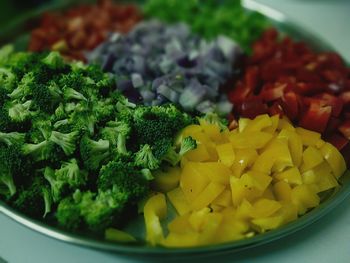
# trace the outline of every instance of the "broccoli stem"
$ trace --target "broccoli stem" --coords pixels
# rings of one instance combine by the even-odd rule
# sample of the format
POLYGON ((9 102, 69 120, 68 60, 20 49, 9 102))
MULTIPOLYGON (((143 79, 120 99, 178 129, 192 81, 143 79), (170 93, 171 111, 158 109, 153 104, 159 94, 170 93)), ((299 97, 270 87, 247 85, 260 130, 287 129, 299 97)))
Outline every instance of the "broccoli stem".
POLYGON ((61 147, 66 155, 68 156, 74 153, 76 146, 76 140, 78 136, 79 133, 76 131, 66 134, 55 131, 52 131, 51 135, 49 140, 55 143, 61 147))
POLYGON ((0 132, 0 141, 4 143, 9 146, 10 145, 17 143, 20 144, 24 142, 25 134, 16 132, 4 133, 0 132))
POLYGON ((66 100, 72 99, 83 100, 87 101, 87 100, 84 95, 77 91, 71 88, 65 88, 64 92, 64 96, 66 100))
POLYGON ((0 177, 1 182, 6 185, 9 191, 11 197, 12 196, 16 193, 16 184, 15 186, 12 174, 8 173, 6 174, 2 174, 0 177))

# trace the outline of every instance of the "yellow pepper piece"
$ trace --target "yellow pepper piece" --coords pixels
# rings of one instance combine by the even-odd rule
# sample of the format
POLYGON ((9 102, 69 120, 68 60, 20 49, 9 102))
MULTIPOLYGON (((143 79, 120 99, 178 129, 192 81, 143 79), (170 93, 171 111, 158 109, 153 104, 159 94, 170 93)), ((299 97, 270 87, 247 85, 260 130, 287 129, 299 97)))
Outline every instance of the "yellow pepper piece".
POLYGON ((251 221, 254 227, 255 227, 259 233, 263 233, 269 230, 275 229, 282 225, 284 220, 282 216, 271 216, 273 217, 261 218, 254 219, 251 221))
POLYGON ((298 212, 297 208, 294 204, 289 201, 281 201, 280 204, 281 204, 281 208, 274 214, 282 216, 283 220, 284 225, 285 224, 295 220, 298 218, 298 212))
POLYGON ((293 163, 288 146, 288 141, 284 138, 276 138, 266 147, 256 160, 252 168, 255 171, 259 171, 264 173, 269 174, 276 171, 278 172, 284 170, 285 168, 293 166, 293 163))
POLYGON ((229 178, 232 174, 232 172, 228 167, 221 163, 217 162, 205 162, 201 163, 198 163, 196 166, 197 171, 202 175, 208 178, 210 181, 215 182, 220 184, 224 184, 228 185, 229 183, 229 178))
POLYGON ((191 247, 198 246, 199 244, 199 238, 200 234, 195 232, 189 232, 178 234, 180 233, 170 232, 165 239, 161 244, 164 246, 169 247, 191 247))
POLYGON ((231 191, 229 189, 225 189, 212 203, 214 205, 218 205, 224 207, 228 207, 232 206, 232 200, 231 191))
POLYGON ((249 171, 241 176, 241 178, 231 177, 230 180, 230 184, 232 195, 232 201, 235 206, 239 205, 244 199, 251 201, 255 200, 256 198, 261 196, 264 192, 270 183, 272 179, 271 177, 259 172, 253 171, 249 171))
POLYGON ((299 185, 292 189, 291 197, 292 201, 292 203, 296 205, 298 210, 298 214, 301 215, 306 213, 308 209, 313 208, 319 205, 320 199, 320 197, 314 192, 310 186, 306 185, 299 185))
POLYGON ((208 184, 208 185, 197 197, 194 201, 190 204, 193 209, 194 210, 198 210, 203 208, 207 206, 214 200, 224 191, 225 187, 226 186, 215 182, 212 182, 208 184))
POLYGON ((210 208, 206 207, 201 209, 200 210, 191 212, 191 213, 188 218, 188 220, 191 226, 195 231, 199 232, 203 230, 203 226, 205 219, 210 213, 210 208))
POLYGON ((279 181, 284 181, 292 185, 298 185, 302 184, 302 177, 298 168, 297 167, 293 167, 279 173, 275 173, 274 178, 279 181))
POLYGON ((302 172, 309 170, 322 163, 324 159, 320 151, 316 148, 312 146, 310 146, 306 148, 306 149, 303 153, 303 161, 300 169, 301 169, 302 172))
POLYGON ((316 132, 299 127, 296 129, 297 135, 298 133, 301 138, 304 146, 316 146, 321 138, 321 134, 316 132))
POLYGON ((159 169, 155 172, 154 173, 154 179, 152 182, 152 189, 165 193, 177 187, 179 184, 180 177, 181 171, 179 167, 168 167, 164 170, 159 169))
POLYGON ((170 232, 181 234, 184 234, 190 231, 193 232, 194 230, 192 227, 192 226, 189 221, 190 214, 186 213, 188 214, 178 216, 173 219, 168 225, 168 228, 170 232))
POLYGON ((219 161, 223 164, 229 167, 230 167, 233 165, 235 157, 235 153, 234 151, 231 143, 224 143, 226 144, 221 144, 216 146, 216 150, 218 154, 219 158, 219 161))
POLYGON ((261 198, 260 199, 256 201, 253 205, 252 213, 251 214, 252 218, 264 218, 268 217, 272 215, 276 212, 281 208, 281 204, 277 201, 261 198))
POLYGON ((254 162, 258 156, 257 152, 256 150, 247 148, 248 149, 240 149, 236 150, 236 156, 234 160, 234 162, 231 168, 232 171, 234 176, 239 177, 241 176, 245 169, 250 167, 254 162))
POLYGON ((278 201, 285 201, 290 202, 291 198, 292 189, 290 185, 286 182, 284 181, 280 181, 276 183, 273 186, 274 193, 278 201))
POLYGON ((302 163, 303 145, 302 140, 300 136, 294 131, 286 129, 282 129, 278 135, 278 138, 285 138, 288 140, 288 144, 291 155, 292 156, 293 164, 298 167, 302 163))
POLYGON ((206 215, 206 216, 203 223, 202 230, 200 234, 199 241, 200 245, 205 245, 213 243, 216 241, 215 239, 217 231, 222 221, 223 217, 221 213, 212 212, 212 213, 206 215))
POLYGON ((132 242, 136 242, 136 239, 130 234, 126 232, 113 228, 107 228, 105 231, 105 239, 107 240, 119 242, 128 243, 132 242))
POLYGON ((280 119, 279 118, 278 129, 279 130, 285 129, 287 130, 294 131, 295 129, 292 124, 289 120, 289 119, 284 116, 280 119))
POLYGON ((160 243, 164 240, 164 236, 162 227, 160 223, 160 220, 165 218, 167 213, 167 209, 166 202, 164 194, 156 194, 148 199, 144 207, 144 215, 146 231, 146 239, 150 244, 155 245, 160 243))
POLYGON ((329 164, 325 161, 319 165, 311 170, 306 171, 308 172, 303 173, 303 183, 312 185, 313 189, 318 193, 338 186, 338 183, 336 179, 333 174, 332 169, 329 164))
POLYGON ((244 130, 244 132, 259 132, 266 128, 268 128, 272 126, 272 121, 270 117, 266 114, 264 114, 258 116, 248 123, 247 124, 244 130))
POLYGON ((210 181, 208 177, 206 175, 199 172, 198 167, 201 164, 194 162, 188 162, 183 169, 180 179, 180 185, 182 189, 185 196, 189 203, 192 203, 197 197, 205 188, 209 183, 210 181))
POLYGON ((240 133, 243 132, 250 122, 252 122, 252 120, 247 118, 239 118, 238 123, 238 130, 240 133))
POLYGON ((277 130, 279 123, 279 119, 280 121, 279 115, 275 115, 270 118, 271 120, 271 126, 263 128, 262 131, 267 132, 272 134, 277 130))
POLYGON ((167 193, 167 196, 170 201, 176 210, 179 215, 183 215, 187 213, 191 210, 190 205, 187 200, 184 194, 182 189, 179 187, 178 187, 167 193))
POLYGON ((246 132, 242 133, 230 134, 230 140, 234 149, 243 149, 247 148, 260 149, 262 148, 272 139, 273 135, 269 133, 265 132, 246 132))
POLYGON ((321 153, 332 169, 334 176, 338 179, 345 172, 346 168, 346 164, 344 159, 340 152, 333 145, 329 143, 325 143, 320 149, 321 153))

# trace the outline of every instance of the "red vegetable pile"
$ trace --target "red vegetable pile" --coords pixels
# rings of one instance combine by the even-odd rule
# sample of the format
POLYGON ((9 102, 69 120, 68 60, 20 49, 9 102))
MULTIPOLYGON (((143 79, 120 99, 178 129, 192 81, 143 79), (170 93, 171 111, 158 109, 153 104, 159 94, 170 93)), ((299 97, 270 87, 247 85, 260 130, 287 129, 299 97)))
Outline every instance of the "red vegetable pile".
POLYGON ((259 114, 268 113, 272 115, 278 114, 281 116, 285 115, 299 126, 321 133, 326 140, 332 143, 340 150, 348 144, 350 137, 350 71, 340 56, 333 52, 315 52, 306 44, 302 42, 296 42, 287 37, 280 40, 276 29, 270 29, 265 32, 260 39, 253 44, 253 55, 246 58, 243 77, 236 83, 235 88, 229 91, 229 100, 234 103, 234 114, 244 117, 253 118, 259 114))
POLYGON ((109 32, 115 31, 125 33, 129 31, 135 24, 141 20, 141 15, 137 7, 133 5, 116 4, 109 0, 101 0, 98 4, 88 5, 81 5, 70 9, 65 12, 46 13, 42 17, 39 27, 32 31, 29 47, 30 51, 56 50, 65 56, 76 59, 84 60, 83 51, 92 49, 105 40, 109 32))

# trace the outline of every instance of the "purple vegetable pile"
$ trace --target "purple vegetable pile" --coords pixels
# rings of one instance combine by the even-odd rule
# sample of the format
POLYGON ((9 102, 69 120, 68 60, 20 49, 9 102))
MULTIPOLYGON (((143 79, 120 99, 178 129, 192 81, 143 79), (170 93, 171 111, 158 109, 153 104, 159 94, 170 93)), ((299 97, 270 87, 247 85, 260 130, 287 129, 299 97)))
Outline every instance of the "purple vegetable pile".
POLYGON ((219 90, 232 76, 235 70, 234 66, 242 52, 238 45, 224 36, 220 36, 209 42, 191 33, 189 27, 183 23, 167 25, 155 20, 141 23, 126 35, 115 33, 111 34, 108 40, 86 55, 88 62, 101 64, 104 71, 117 75, 117 86, 131 101, 148 105, 159 105, 171 102, 181 106, 185 110, 189 112, 215 112, 221 115, 227 115, 232 109, 232 105, 227 99, 226 95, 221 94, 219 90))

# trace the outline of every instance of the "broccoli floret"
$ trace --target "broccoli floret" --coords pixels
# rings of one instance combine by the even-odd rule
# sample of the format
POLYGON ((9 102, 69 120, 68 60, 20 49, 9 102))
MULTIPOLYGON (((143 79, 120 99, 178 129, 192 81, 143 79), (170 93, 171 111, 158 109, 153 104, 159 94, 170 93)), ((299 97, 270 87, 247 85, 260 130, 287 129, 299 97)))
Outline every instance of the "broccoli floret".
POLYGON ((87 132, 92 136, 95 132, 96 118, 92 113, 87 110, 83 108, 79 110, 79 106, 76 106, 76 108, 73 113, 71 113, 68 119, 68 124, 71 130, 82 132, 87 132))
POLYGON ((68 101, 72 99, 80 100, 84 100, 87 101, 87 100, 84 95, 72 88, 68 88, 68 87, 64 89, 64 91, 63 95, 65 100, 68 101))
POLYGON ((17 198, 13 201, 13 205, 15 208, 28 215, 37 218, 44 217, 51 212, 52 206, 52 198, 51 193, 47 184, 42 177, 36 176, 31 184, 27 187, 19 189, 19 193, 17 198))
POLYGON ((78 131, 74 131, 67 134, 61 133, 56 131, 52 131, 51 135, 49 140, 55 143, 62 148, 62 149, 67 156, 73 154, 76 148, 76 140, 78 139, 79 133, 78 131))
POLYGON ((22 151, 24 155, 29 155, 35 162, 46 160, 55 159, 57 158, 54 158, 55 149, 55 145, 52 141, 45 140, 41 142, 36 144, 27 143, 22 146, 22 151))
POLYGON ((107 99, 99 100, 94 103, 93 104, 93 111, 96 118, 101 126, 104 126, 106 122, 107 122, 115 118, 116 110, 115 111, 115 106, 110 98, 107 99))
POLYGON ((62 200, 59 204, 57 208, 56 216, 59 226, 69 230, 74 231, 78 230, 81 226, 82 225, 82 221, 81 210, 79 204, 81 200, 81 194, 80 190, 76 190, 72 197, 68 197, 62 200))
POLYGON ((32 89, 35 84, 35 78, 33 72, 28 72, 30 73, 26 73, 20 81, 16 88, 9 94, 7 95, 12 99, 21 99, 30 94, 32 89))
POLYGON ((17 80, 16 76, 11 70, 4 68, 0 68, 0 86, 1 86, 9 92, 12 92, 16 84, 17 80))
POLYGON ((65 67, 64 61, 63 59, 58 52, 51 51, 46 57, 41 60, 41 62, 52 69, 61 69, 65 67))
POLYGON ((76 188, 85 185, 85 184, 87 180, 87 172, 85 171, 80 169, 77 160, 73 158, 67 162, 63 162, 60 169, 56 170, 56 177, 60 180, 64 181, 68 184, 70 188, 76 188))
POLYGON ((10 102, 6 103, 4 107, 8 110, 8 115, 11 121, 14 122, 24 122, 31 118, 31 116, 35 115, 35 112, 31 111, 30 109, 32 105, 32 101, 30 100, 27 101, 23 103, 17 102, 10 102))
POLYGON ((95 171, 99 169, 101 163, 107 159, 110 155, 110 144, 108 140, 103 140, 101 139, 97 141, 95 141, 91 139, 86 135, 84 135, 80 143, 80 151, 81 157, 84 162, 84 165, 90 170, 95 171))
POLYGON ((61 201, 57 210, 56 217, 60 226, 67 229, 73 230, 77 230, 80 228, 87 228, 94 232, 98 232, 102 231, 107 227, 111 225, 117 216, 119 216, 121 212, 124 208, 128 198, 127 194, 120 191, 116 188, 100 191, 96 194, 89 191, 85 192, 80 192, 80 190, 76 190, 72 197, 69 197, 61 201))
POLYGON ((129 137, 131 130, 131 128, 129 124, 121 121, 121 122, 116 121, 112 121, 107 123, 107 127, 103 128, 101 134, 103 139, 109 140, 110 144, 117 147, 117 152, 120 154, 128 154, 128 152, 126 148, 126 142, 129 137))
POLYGON ((214 124, 220 127, 221 131, 226 130, 228 125, 228 121, 226 119, 222 118, 219 117, 216 113, 210 112, 208 113, 206 113, 203 117, 199 118, 199 122, 203 122, 202 121, 206 122, 210 124, 214 124))
POLYGON ((189 136, 185 138, 181 141, 180 149, 178 153, 176 150, 176 148, 177 147, 173 146, 168 147, 168 151, 167 152, 162 159, 163 160, 169 163, 173 166, 177 165, 180 161, 183 156, 189 151, 197 148, 197 145, 196 140, 195 140, 190 136, 189 136))
POLYGON ((68 184, 66 183, 67 182, 60 179, 62 178, 57 178, 57 176, 55 172, 56 171, 49 167, 46 167, 44 170, 44 177, 49 183, 50 184, 52 197, 54 202, 57 202, 61 200, 68 191, 68 184))
POLYGON ((131 160, 127 161, 128 160, 122 158, 111 161, 106 165, 101 168, 98 179, 98 188, 104 191, 110 189, 114 186, 118 188, 121 191, 129 194, 130 201, 134 202, 146 196, 149 190, 147 181, 141 172, 132 164, 131 160))
MULTIPOLYGON (((189 115, 185 114, 178 110, 175 106, 171 105, 166 106, 142 107, 135 108, 134 117, 134 122, 135 138, 137 138, 139 145, 148 144, 152 146, 156 145, 159 140, 169 139, 173 140, 178 131, 179 131, 186 126, 193 123, 195 121, 189 115)), ((159 160, 162 156, 156 156, 159 160)))
POLYGON ((188 152, 197 148, 197 143, 195 139, 194 139, 190 136, 186 137, 181 141, 180 152, 179 150, 179 155, 182 156, 188 152))
POLYGON ((20 145, 16 144, 9 145, 11 146, 6 146, 0 145, 0 184, 6 186, 8 190, 6 196, 8 197, 13 196, 16 192, 16 181, 23 183, 26 179, 26 176, 29 170, 30 164, 27 160, 25 160, 21 154, 20 145))
POLYGON ((36 87, 31 90, 31 94, 36 105, 40 110, 45 112, 51 114, 55 111, 57 105, 60 101, 60 96, 61 92, 56 84, 52 83, 48 84, 41 84, 39 83, 34 86, 36 87))
POLYGON ((8 133, 4 133, 0 132, 0 142, 2 142, 9 146, 13 144, 22 144, 24 143, 25 135, 24 133, 12 132, 8 133))
POLYGON ((160 162, 154 155, 150 146, 151 145, 146 144, 141 147, 141 148, 135 155, 135 164, 144 168, 147 168, 153 170, 159 168, 160 162))

